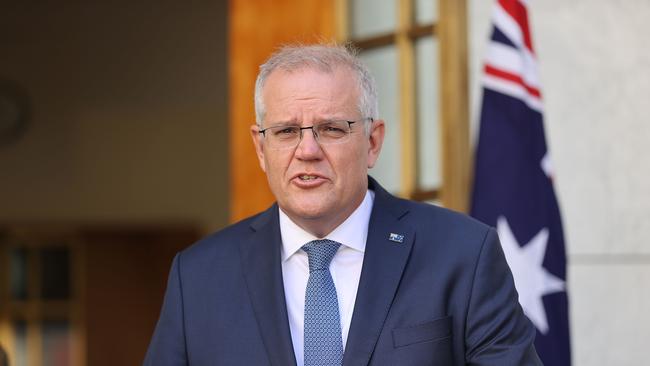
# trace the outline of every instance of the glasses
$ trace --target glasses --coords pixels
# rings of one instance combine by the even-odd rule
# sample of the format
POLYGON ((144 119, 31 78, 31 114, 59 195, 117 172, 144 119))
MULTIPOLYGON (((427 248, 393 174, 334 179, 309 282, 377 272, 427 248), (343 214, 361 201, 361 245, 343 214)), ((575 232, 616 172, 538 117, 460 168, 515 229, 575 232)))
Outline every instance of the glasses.
POLYGON ((355 121, 339 120, 322 122, 311 126, 305 127, 286 125, 273 126, 259 131, 264 137, 270 148, 277 149, 288 149, 296 147, 302 139, 303 135, 303 130, 311 129, 315 140, 322 145, 330 145, 343 143, 348 141, 352 130, 351 128, 352 124, 368 120, 373 123, 373 118, 365 118, 355 121))

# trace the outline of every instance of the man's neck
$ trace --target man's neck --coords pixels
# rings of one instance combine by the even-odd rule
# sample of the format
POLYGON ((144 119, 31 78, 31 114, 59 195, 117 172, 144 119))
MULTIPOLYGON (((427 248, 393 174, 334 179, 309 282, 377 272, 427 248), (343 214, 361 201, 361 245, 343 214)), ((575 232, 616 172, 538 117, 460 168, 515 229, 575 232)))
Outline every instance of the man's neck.
POLYGON ((289 219, 302 229, 318 238, 324 238, 337 228, 351 216, 359 207, 365 198, 367 193, 364 193, 350 211, 342 212, 331 217, 316 217, 312 218, 296 217, 283 210, 282 210, 289 219))
POLYGON ((301 218, 295 217, 285 212, 290 219, 297 225, 304 230, 318 238, 324 238, 346 220, 353 212, 346 213, 330 218, 321 217, 309 218, 301 218))

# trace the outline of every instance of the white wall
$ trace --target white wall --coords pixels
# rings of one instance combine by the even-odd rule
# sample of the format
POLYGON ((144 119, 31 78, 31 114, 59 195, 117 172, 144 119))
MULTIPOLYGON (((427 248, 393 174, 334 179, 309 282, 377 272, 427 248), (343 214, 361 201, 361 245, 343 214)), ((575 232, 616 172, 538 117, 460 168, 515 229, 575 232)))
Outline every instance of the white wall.
MULTIPOLYGON (((529 10, 534 44, 539 59, 548 143, 555 162, 556 185, 564 220, 569 258, 569 286, 574 365, 638 365, 644 363, 650 338, 650 51, 648 40, 650 33, 650 2, 646 0, 544 0, 530 0, 529 10)), ((472 107, 473 121, 477 121, 480 102, 480 78, 481 64, 490 31, 490 17, 493 1, 470 0, 469 7, 472 107)))

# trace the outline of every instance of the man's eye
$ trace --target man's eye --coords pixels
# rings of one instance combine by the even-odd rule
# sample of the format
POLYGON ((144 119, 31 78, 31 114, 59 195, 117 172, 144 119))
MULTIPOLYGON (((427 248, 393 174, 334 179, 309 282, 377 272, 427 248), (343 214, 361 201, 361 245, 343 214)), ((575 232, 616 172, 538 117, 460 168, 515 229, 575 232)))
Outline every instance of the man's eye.
POLYGON ((329 125, 323 127, 323 131, 328 132, 343 132, 343 129, 337 126, 329 125))
POLYGON ((299 130, 295 127, 286 127, 284 128, 278 128, 273 130, 273 135, 280 138, 288 138, 297 135, 299 130))
POLYGON ((341 126, 338 124, 324 124, 326 125, 319 126, 318 130, 319 134, 328 137, 336 138, 343 137, 347 133, 345 128, 341 126))

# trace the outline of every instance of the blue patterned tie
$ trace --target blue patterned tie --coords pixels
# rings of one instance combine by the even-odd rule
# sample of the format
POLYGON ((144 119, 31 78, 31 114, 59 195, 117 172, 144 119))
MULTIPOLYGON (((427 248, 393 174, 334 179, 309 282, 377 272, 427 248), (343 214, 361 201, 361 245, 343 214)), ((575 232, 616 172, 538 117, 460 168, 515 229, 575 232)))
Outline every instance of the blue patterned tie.
POLYGON ((343 351, 340 318, 336 289, 329 270, 330 263, 341 243, 329 240, 315 240, 305 244, 302 248, 308 255, 310 273, 306 289, 304 316, 304 366, 333 366, 342 364, 343 351))

